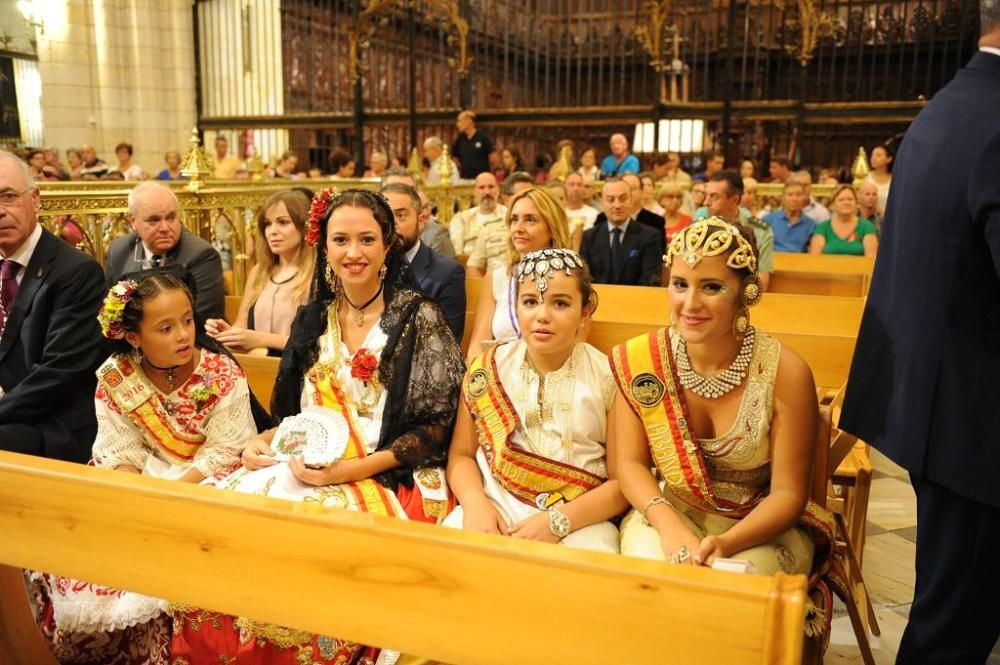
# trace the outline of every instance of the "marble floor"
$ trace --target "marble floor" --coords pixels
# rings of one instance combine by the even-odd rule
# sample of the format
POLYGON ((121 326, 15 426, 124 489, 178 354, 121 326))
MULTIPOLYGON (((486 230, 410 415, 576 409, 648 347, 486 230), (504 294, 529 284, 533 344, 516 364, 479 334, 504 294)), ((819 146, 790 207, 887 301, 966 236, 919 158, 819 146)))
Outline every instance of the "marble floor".
MULTIPOLYGON (((914 495, 906 472, 872 449, 873 478, 868 512, 867 533, 863 565, 864 573, 882 633, 880 637, 871 637, 874 658, 877 665, 888 665, 894 662, 900 639, 907 622, 913 594, 916 527, 916 504, 914 495)), ((825 659, 827 665, 853 665, 862 663, 850 621, 841 605, 835 609, 830 646, 825 659)), ((1000 665, 1000 641, 986 664, 1000 665)))

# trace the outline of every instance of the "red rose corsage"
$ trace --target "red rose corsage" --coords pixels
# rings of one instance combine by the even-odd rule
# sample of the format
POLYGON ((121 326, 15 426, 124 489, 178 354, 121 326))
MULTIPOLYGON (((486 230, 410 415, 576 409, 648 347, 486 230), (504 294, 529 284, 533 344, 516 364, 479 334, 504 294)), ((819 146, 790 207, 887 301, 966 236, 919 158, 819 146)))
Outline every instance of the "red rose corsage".
POLYGON ((378 367, 378 358, 362 347, 354 355, 351 362, 351 376, 362 381, 371 382, 378 367))
POLYGON ((319 240, 319 223, 326 211, 329 204, 330 199, 337 195, 335 188, 329 187, 321 190, 314 195, 312 201, 307 226, 306 241, 312 247, 316 247, 319 240))

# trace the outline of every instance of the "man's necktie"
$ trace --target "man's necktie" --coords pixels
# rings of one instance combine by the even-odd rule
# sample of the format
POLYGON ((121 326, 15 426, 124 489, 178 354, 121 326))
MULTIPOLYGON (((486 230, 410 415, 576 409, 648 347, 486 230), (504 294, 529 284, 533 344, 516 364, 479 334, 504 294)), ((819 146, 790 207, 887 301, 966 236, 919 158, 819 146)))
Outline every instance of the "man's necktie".
POLYGON ((616 227, 611 230, 612 239, 611 242, 611 280, 617 279, 622 263, 621 250, 621 240, 622 230, 616 227))
POLYGON ((0 336, 2 336, 19 287, 15 277, 21 265, 11 260, 0 260, 0 336))
POLYGON ((160 268, 163 264, 163 255, 158 254, 151 256, 151 264, 153 268, 160 268))

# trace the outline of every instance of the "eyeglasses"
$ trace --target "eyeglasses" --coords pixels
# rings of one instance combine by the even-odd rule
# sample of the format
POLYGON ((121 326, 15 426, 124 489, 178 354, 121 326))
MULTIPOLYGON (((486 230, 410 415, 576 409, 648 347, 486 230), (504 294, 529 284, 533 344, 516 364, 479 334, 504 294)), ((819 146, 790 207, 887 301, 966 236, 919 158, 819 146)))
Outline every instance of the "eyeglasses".
POLYGON ((34 190, 34 188, 29 188, 19 192, 10 190, 0 193, 0 206, 7 208, 16 205, 23 195, 34 190))

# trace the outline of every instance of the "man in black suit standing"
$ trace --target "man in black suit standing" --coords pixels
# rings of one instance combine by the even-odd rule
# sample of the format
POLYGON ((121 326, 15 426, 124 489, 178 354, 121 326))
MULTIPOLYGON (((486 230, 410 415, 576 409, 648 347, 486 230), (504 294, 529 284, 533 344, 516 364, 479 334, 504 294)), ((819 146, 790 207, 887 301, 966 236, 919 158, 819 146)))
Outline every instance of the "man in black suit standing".
POLYGON ((420 240, 424 218, 420 213, 422 207, 419 193, 414 187, 401 183, 392 183, 383 187, 381 192, 388 202, 394 214, 396 230, 402 241, 402 249, 416 277, 422 291, 439 304, 457 341, 461 342, 464 330, 466 309, 465 274, 463 266, 453 259, 440 255, 420 240))
POLYGON ((130 221, 133 231, 113 241, 108 250, 106 270, 109 285, 115 283, 125 275, 145 269, 168 265, 181 265, 193 276, 196 287, 196 313, 201 321, 224 318, 225 310, 225 291, 221 257, 212 245, 182 227, 178 200, 173 191, 158 182, 146 181, 136 186, 129 194, 130 221))
POLYGON ((917 498, 916 578, 915 595, 897 656, 897 664, 984 663, 1000 634, 998 554, 1000 550, 1000 268, 1000 0, 980 0, 981 35, 980 50, 933 99, 912 123, 897 154, 878 257, 859 333, 840 424, 908 470, 917 498))
POLYGON ((0 449, 82 463, 89 459, 97 425, 94 411, 95 371, 107 354, 96 317, 106 291, 100 264, 39 226, 37 218, 41 198, 27 165, 9 152, 0 152, 0 449))
POLYGON ((611 177, 606 180, 601 192, 602 205, 605 212, 605 219, 598 218, 593 227, 584 233, 581 248, 581 256, 587 263, 595 283, 631 285, 659 285, 662 269, 663 235, 648 226, 641 224, 632 216, 632 188, 623 178, 611 177))

